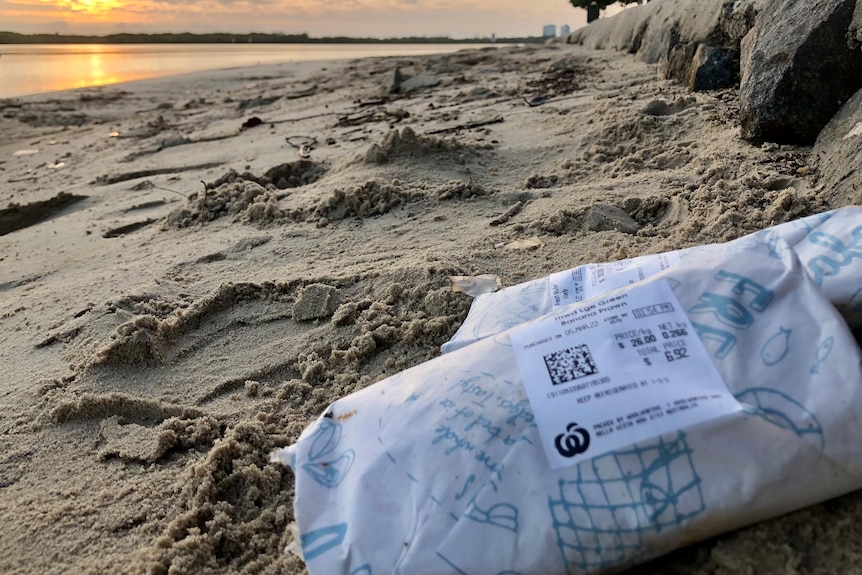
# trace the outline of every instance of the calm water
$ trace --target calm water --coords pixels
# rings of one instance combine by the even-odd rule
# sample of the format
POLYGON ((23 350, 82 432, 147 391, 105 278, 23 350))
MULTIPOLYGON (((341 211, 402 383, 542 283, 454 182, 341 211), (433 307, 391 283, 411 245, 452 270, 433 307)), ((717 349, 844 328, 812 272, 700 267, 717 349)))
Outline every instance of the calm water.
POLYGON ((0 98, 4 98, 62 90, 112 84, 134 80, 168 76, 205 70, 295 61, 334 60, 373 56, 413 55, 450 52, 484 45, 449 44, 152 44, 111 45, 100 44, 80 45, 0 45, 0 98))

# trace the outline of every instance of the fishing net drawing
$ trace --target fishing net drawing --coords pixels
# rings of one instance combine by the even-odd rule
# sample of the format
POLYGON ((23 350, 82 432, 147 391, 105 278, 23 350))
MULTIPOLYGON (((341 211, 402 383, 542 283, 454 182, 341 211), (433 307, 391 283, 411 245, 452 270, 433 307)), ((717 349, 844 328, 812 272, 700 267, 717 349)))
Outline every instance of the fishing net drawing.
POLYGON ((681 524, 704 511, 705 506, 700 486, 701 480, 693 465, 690 448, 682 431, 675 435, 600 456, 577 467, 577 479, 559 481, 559 498, 549 496, 549 507, 559 549, 568 574, 583 573, 631 562, 646 551, 647 538, 667 528, 681 524))

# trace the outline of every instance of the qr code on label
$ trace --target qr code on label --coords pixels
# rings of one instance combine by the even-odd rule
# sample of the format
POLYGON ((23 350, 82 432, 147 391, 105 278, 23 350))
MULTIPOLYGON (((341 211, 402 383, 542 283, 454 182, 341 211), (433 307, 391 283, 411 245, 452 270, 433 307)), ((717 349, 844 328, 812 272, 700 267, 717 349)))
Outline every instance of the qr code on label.
POLYGON ((564 384, 585 377, 597 374, 598 370, 589 348, 586 344, 581 344, 572 347, 545 355, 544 360, 553 385, 564 384))

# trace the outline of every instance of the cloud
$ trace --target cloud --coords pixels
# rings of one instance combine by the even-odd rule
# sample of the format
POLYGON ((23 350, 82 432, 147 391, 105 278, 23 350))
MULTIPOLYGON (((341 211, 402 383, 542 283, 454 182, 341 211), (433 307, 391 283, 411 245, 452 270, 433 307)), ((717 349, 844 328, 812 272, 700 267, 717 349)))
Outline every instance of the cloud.
POLYGON ((315 36, 444 36, 459 37, 540 35, 543 24, 569 24, 574 29, 585 23, 585 11, 573 8, 563 0, 396 0, 233 0, 0 0, 0 27, 18 31, 56 31, 57 22, 67 22, 69 31, 81 33, 105 33, 123 31, 177 32, 227 31, 241 33, 255 31, 295 33, 305 32, 315 36))

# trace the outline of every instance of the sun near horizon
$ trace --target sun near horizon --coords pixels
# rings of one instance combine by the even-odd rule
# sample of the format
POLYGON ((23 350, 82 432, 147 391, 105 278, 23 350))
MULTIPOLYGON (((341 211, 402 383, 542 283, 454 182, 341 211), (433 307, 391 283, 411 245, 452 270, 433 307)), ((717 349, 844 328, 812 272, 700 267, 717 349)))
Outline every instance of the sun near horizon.
POLYGON ((109 17, 111 11, 118 8, 122 8, 123 4, 115 0, 57 0, 56 6, 67 10, 73 13, 82 13, 92 17, 109 17))

